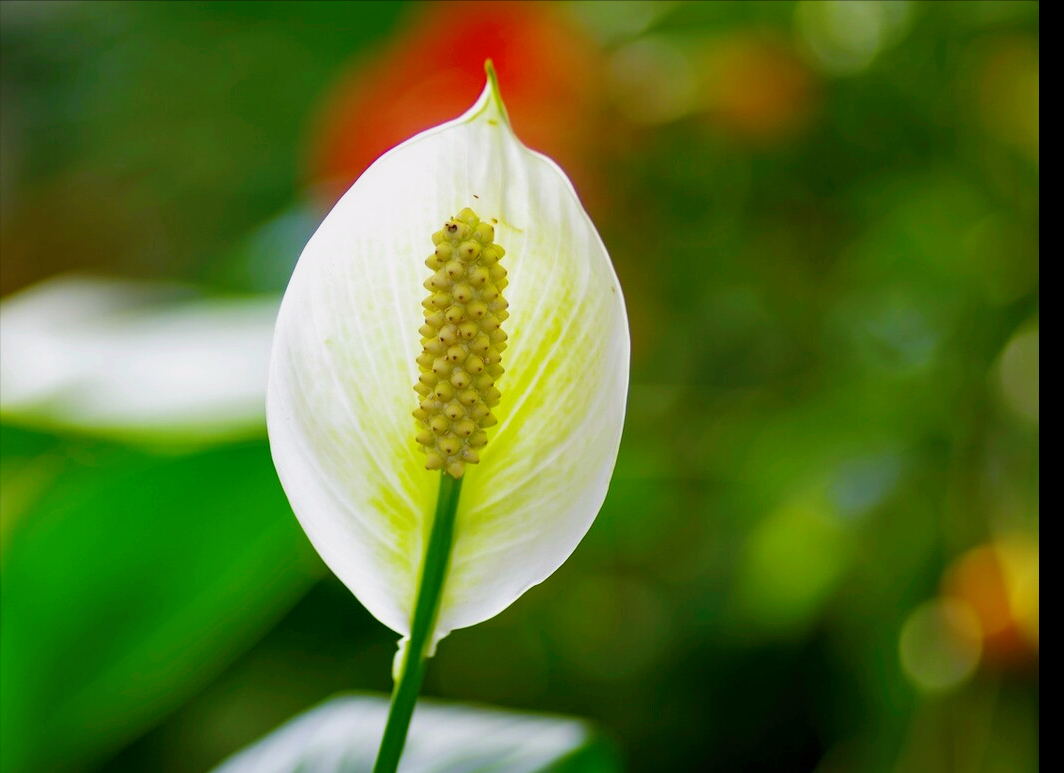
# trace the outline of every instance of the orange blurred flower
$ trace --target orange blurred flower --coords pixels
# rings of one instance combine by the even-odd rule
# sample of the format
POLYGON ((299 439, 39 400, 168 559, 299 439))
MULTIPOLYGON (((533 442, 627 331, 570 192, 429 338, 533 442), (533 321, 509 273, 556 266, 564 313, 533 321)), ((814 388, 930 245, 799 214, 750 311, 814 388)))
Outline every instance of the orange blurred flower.
POLYGON ((965 600, 976 613, 982 632, 984 654, 987 661, 999 665, 1020 665, 1038 657, 1038 544, 1029 538, 1015 535, 973 548, 953 562, 943 575, 942 595, 965 600))
POLYGON ((754 143, 771 143, 788 138, 806 126, 819 105, 818 81, 786 42, 770 34, 754 33, 737 33, 725 38, 717 39, 705 47, 701 59, 700 73, 701 91, 700 100, 702 109, 708 112, 710 120, 729 132, 754 143))

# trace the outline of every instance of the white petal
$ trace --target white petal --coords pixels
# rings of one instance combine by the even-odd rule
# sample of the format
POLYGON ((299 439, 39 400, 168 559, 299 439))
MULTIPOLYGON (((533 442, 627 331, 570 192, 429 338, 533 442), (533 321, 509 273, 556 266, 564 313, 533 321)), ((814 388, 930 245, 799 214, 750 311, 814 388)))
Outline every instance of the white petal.
POLYGON ((492 617, 564 562, 590 526, 604 498, 618 448, 627 393, 629 342, 623 298, 604 246, 564 174, 553 162, 519 144, 489 86, 465 116, 405 142, 372 165, 329 214, 300 257, 278 317, 268 395, 268 422, 275 463, 294 510, 327 564, 380 621, 407 635, 422 554, 435 503, 439 474, 427 471, 414 443, 417 365, 426 256, 432 252, 431 234, 465 206, 498 222, 495 241, 506 249, 509 348, 503 354, 502 400, 480 464, 468 467, 457 514, 456 539, 436 636, 492 617))

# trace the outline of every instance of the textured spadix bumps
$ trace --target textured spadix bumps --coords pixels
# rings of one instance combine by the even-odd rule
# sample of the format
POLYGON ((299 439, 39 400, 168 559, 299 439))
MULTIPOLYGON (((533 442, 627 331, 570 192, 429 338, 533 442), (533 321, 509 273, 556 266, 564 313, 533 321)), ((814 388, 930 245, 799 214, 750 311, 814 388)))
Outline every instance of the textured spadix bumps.
POLYGON ((500 325, 509 316, 502 292, 508 283, 506 271, 499 262, 506 250, 495 244, 493 224, 482 221, 467 207, 431 236, 436 249, 424 263, 435 272, 423 285, 431 292, 423 302, 426 323, 420 328, 422 352, 417 360, 421 373, 414 388, 422 399, 413 414, 421 426, 415 440, 426 450, 426 470, 444 470, 454 478, 461 478, 467 464, 480 462, 479 450, 488 443, 485 429, 499 423, 491 412, 502 396, 495 384, 505 371, 500 363, 508 338, 500 325))
MULTIPOLYGON (((497 289, 504 285, 508 307, 491 310, 509 337, 505 351, 494 341, 506 370, 497 384, 478 396, 498 424, 486 415, 460 451, 478 451, 480 462, 465 465, 454 530, 454 541, 434 638, 496 615, 531 586, 548 577, 571 553, 590 526, 603 502, 618 450, 627 392, 629 340, 623 299, 606 250, 563 172, 553 162, 523 146, 509 125, 498 92, 489 86, 466 115, 414 138, 381 157, 358 180, 323 221, 299 258, 278 315, 268 388, 267 418, 274 461, 295 513, 325 562, 379 620, 403 635, 408 634, 425 547, 435 510, 441 472, 425 469, 432 452, 416 440, 436 414, 412 415, 420 401, 411 388, 440 357, 424 358, 425 326, 444 331, 435 314, 451 307, 444 304, 425 315, 423 301, 442 292, 456 299, 474 279, 465 262, 465 279, 427 292, 424 283, 451 262, 425 269, 434 234, 453 218, 471 229, 484 257, 491 243, 505 245, 507 278, 488 278, 497 289), (468 442, 486 429, 488 442, 478 449, 468 442), (484 219, 473 224, 467 206, 484 219)), ((468 357, 481 357, 490 376, 489 360, 471 349, 461 370, 473 377, 468 357)))

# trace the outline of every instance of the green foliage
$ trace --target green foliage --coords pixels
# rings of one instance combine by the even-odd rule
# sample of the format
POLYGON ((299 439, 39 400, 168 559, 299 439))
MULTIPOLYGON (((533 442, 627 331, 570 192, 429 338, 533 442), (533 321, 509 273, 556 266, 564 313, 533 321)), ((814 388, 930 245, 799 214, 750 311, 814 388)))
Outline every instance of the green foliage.
POLYGON ((105 754, 149 727, 202 686, 282 615, 320 573, 320 563, 302 538, 271 469, 266 444, 259 442, 182 456, 158 456, 92 441, 74 441, 3 427, 5 519, 19 513, 4 552, 2 604, 3 759, 5 771, 63 770, 105 754))

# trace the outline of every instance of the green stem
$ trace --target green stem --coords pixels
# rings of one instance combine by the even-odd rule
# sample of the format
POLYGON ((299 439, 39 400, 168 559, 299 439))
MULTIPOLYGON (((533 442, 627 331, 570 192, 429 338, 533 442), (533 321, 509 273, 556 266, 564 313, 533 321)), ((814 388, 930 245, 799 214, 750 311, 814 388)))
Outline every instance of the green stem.
POLYGON ((444 581, 450 558, 455 518, 462 481, 444 473, 441 477, 435 516, 425 555, 408 644, 392 695, 389 714, 373 773, 395 773, 405 742, 411 719, 424 677, 427 658, 426 651, 437 620, 444 581))

